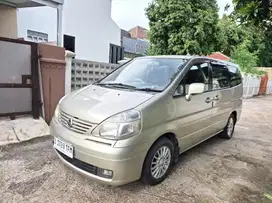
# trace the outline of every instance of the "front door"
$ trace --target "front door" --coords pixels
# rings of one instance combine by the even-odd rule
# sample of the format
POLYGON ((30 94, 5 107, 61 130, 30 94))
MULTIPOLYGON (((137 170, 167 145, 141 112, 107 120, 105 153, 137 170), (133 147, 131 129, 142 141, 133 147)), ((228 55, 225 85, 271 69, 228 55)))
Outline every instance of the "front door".
POLYGON ((186 150, 199 143, 211 136, 213 132, 213 128, 210 127, 213 125, 211 118, 214 113, 214 109, 212 107, 212 99, 214 95, 214 92, 211 92, 211 77, 209 65, 204 61, 202 62, 194 63, 189 69, 187 73, 182 80, 180 85, 179 92, 179 96, 174 97, 174 102, 176 110, 177 128, 176 134, 177 134, 179 140, 181 152, 186 150), (189 85, 193 83, 205 83, 205 92, 200 94, 192 95, 191 100, 187 101, 185 98, 185 96, 188 92, 189 85))

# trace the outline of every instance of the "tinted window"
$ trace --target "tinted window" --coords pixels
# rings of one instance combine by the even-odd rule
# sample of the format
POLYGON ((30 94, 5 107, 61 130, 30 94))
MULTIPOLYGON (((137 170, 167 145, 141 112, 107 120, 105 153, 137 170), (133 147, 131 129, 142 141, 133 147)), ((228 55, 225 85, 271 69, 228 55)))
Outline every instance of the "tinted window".
POLYGON ((226 88, 230 87, 230 83, 229 78, 230 76, 228 68, 226 66, 219 64, 211 64, 212 66, 212 89, 215 90, 219 89, 226 88))
POLYGON ((228 66, 228 68, 230 76, 230 85, 231 87, 236 86, 242 83, 242 79, 240 71, 238 67, 232 66, 228 66))
POLYGON ((193 83, 202 83, 206 84, 205 89, 205 91, 208 91, 209 87, 209 71, 208 64, 206 63, 200 63, 192 66, 183 79, 181 83, 182 83, 184 88, 183 89, 183 93, 185 92, 187 95, 188 91, 189 85, 193 83))

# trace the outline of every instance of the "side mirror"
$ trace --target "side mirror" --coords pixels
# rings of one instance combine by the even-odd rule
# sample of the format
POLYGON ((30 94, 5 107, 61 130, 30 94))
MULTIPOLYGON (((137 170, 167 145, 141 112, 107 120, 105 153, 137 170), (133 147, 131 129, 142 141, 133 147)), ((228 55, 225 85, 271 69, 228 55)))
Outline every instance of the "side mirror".
POLYGON ((189 85, 188 92, 186 96, 185 97, 187 101, 190 101, 191 100, 191 96, 195 94, 200 94, 204 92, 205 88, 205 84, 203 83, 193 83, 189 85))

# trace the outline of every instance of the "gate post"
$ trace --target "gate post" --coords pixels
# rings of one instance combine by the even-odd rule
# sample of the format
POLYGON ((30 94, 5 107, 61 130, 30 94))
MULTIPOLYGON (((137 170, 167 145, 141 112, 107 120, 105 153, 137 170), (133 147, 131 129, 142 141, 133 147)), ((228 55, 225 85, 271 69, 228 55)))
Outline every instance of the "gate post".
POLYGON ((65 95, 70 93, 71 91, 71 81, 72 73, 71 75, 72 67, 72 62, 73 56, 74 58, 76 54, 70 51, 67 51, 66 49, 65 54, 66 65, 65 74, 65 95))
POLYGON ((45 115, 45 120, 48 124, 50 122, 54 114, 55 109, 60 99, 64 96, 65 90, 65 50, 63 47, 59 47, 50 45, 43 44, 39 44, 38 46, 40 58, 40 63, 42 82, 44 107, 45 115))

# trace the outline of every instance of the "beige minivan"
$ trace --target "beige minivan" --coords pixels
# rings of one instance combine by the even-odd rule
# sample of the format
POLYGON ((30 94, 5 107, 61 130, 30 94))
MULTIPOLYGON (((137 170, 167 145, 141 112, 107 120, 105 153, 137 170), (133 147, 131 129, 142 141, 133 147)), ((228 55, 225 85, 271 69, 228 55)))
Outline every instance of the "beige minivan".
POLYGON ((59 158, 68 166, 80 173, 96 181, 115 186, 124 184, 141 179, 144 183, 152 185, 158 184, 166 178, 173 164, 178 160, 179 154, 206 140, 211 137, 218 134, 223 138, 230 139, 233 134, 235 125, 241 115, 243 89, 241 74, 237 65, 205 57, 177 56, 150 56, 137 58, 122 65, 116 70, 98 82, 71 93, 62 98, 57 107, 51 123, 51 134, 54 138, 54 147, 59 158))

